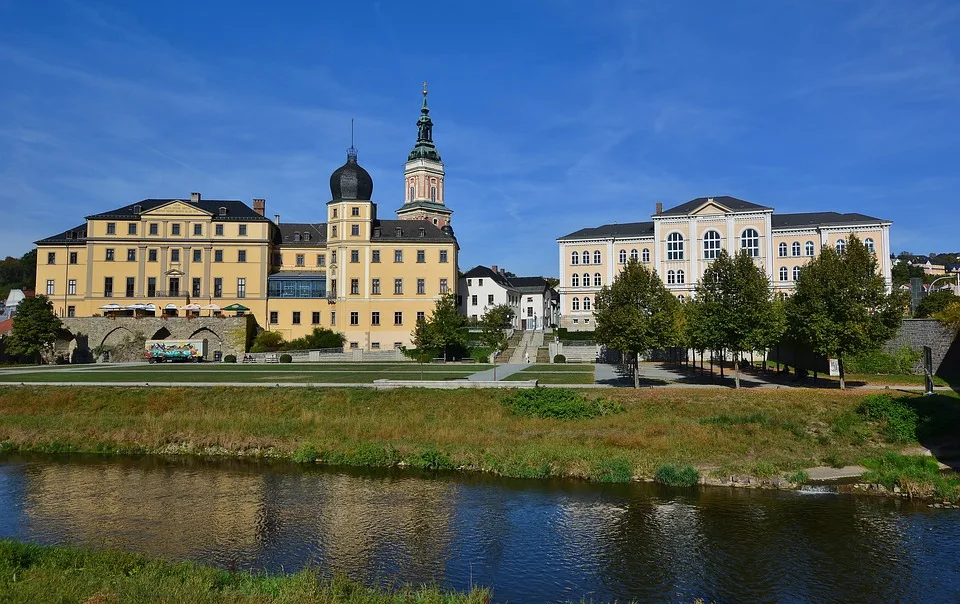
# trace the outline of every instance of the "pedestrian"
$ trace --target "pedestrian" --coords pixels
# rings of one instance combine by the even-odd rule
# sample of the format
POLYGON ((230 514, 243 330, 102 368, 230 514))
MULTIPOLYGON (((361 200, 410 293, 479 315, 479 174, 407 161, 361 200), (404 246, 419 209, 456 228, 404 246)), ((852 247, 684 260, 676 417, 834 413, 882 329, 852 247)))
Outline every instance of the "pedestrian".
POLYGON ((524 361, 525 363, 529 363, 529 353, 527 352, 525 352, 524 357, 524 361))

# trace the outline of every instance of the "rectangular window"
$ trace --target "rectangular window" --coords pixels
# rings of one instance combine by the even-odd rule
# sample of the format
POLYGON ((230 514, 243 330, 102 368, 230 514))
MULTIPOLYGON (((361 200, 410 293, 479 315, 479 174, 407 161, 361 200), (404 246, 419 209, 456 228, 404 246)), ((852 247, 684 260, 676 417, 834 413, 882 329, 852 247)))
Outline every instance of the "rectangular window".
POLYGON ((488 304, 494 304, 494 296, 493 294, 489 294, 488 297, 488 304))
POLYGON ((116 223, 110 222, 108 222, 106 228, 106 233, 109 235, 115 235, 116 233, 116 223))
POLYGON ((380 348, 380 343, 378 342, 371 342, 371 350, 379 350, 380 348))
POLYGON ((214 290, 213 297, 218 298, 222 297, 223 291, 223 279, 218 277, 214 279, 214 290))
POLYGON ((246 293, 246 289, 245 278, 237 278, 237 298, 245 298, 246 293))
POLYGON ((350 291, 351 295, 359 295, 359 279, 353 278, 350 282, 350 291))
POLYGON ((246 261, 246 250, 238 250, 238 262, 241 263, 245 263, 246 261))
POLYGON ((479 279, 478 280, 478 286, 482 287, 483 285, 483 279, 481 278, 479 279))
POLYGON ((325 266, 325 254, 318 254, 317 257, 316 262, 317 266, 321 267, 325 266))
POLYGON ((193 277, 192 282, 191 295, 196 298, 201 296, 201 278, 193 277))
POLYGON ((336 325, 336 311, 331 311, 330 316, 330 324, 332 325, 336 325))
POLYGON ((171 277, 169 280, 168 296, 172 297, 176 297, 180 295, 180 291, 179 289, 180 283, 180 279, 177 277, 171 277))
POLYGON ((298 311, 293 311, 292 316, 292 323, 295 325, 299 325, 301 322, 301 313, 298 311))
POLYGON ((137 223, 128 223, 128 235, 136 235, 137 233, 137 223))
POLYGON ((417 280, 417 295, 421 295, 425 294, 425 279, 419 278, 417 280))
POLYGON ((403 257, 402 250, 395 250, 394 253, 394 262, 397 263, 402 263, 403 261, 403 257))
POLYGON ((349 348, 352 350, 358 349, 359 347, 359 343, 357 342, 350 342, 349 344, 349 348))
POLYGON ((178 223, 175 223, 171 224, 171 235, 174 236, 180 236, 181 232, 181 225, 178 223))
POLYGON ((214 262, 223 262, 223 250, 214 250, 214 262))
POLYGON ((56 263, 56 253, 54 252, 48 252, 47 257, 47 264, 52 265, 56 263))
POLYGON ((350 262, 353 263, 358 263, 359 261, 359 251, 357 250, 351 250, 350 255, 350 262))
POLYGON ((192 253, 193 253, 193 262, 202 262, 202 250, 200 249, 194 249, 192 253))
POLYGON ((425 263, 425 250, 417 250, 416 255, 417 253, 417 263, 425 263))
POLYGON ((218 236, 223 236, 224 232, 224 228, 222 224, 219 224, 215 225, 215 235, 218 236))
POLYGON ((147 297, 156 297, 156 278, 150 277, 147 284, 147 297))
POLYGON ((136 260, 136 249, 130 247, 127 251, 127 261, 131 262, 135 262, 136 260))
POLYGON ((180 250, 178 249, 172 249, 170 250, 170 254, 171 262, 174 263, 179 263, 180 261, 180 250))
POLYGON ((72 305, 67 307, 67 317, 72 318, 76 316, 76 307, 72 305))
POLYGON ((403 282, 402 278, 396 278, 394 285, 394 295, 398 295, 403 293, 403 282))
POLYGON ((472 295, 471 298, 471 305, 476 306, 478 305, 478 296, 476 295, 472 295))
POLYGON ((202 236, 202 224, 198 223, 193 225, 193 235, 196 236, 202 236))
POLYGON ((148 252, 148 261, 151 262, 156 262, 157 260, 157 249, 149 249, 148 252))
POLYGON ((105 251, 105 260, 108 261, 114 261, 115 254, 115 250, 112 248, 107 248, 105 251))
POLYGON ((425 312, 423 311, 418 311, 417 314, 417 322, 420 322, 421 320, 425 320, 425 312))
POLYGON ((371 282, 371 295, 380 295, 380 278, 374 278, 371 282))
POLYGON ((76 295, 76 291, 77 281, 74 279, 70 279, 68 282, 68 295, 76 295))
POLYGON ((300 267, 304 267, 305 265, 305 254, 296 254, 296 266, 300 267))
POLYGON ((331 264, 335 265, 337 262, 337 253, 335 250, 331 252, 331 264))
POLYGON ((278 316, 278 311, 270 311, 269 316, 269 320, 270 324, 278 324, 279 321, 278 316))
POLYGON ((359 236, 360 234, 359 229, 359 225, 351 225, 351 235, 354 236, 359 236))
POLYGON ((440 279, 440 293, 443 294, 447 294, 448 292, 448 283, 447 279, 443 278, 444 279, 440 279))
POLYGON ((332 213, 333 218, 337 218, 338 216, 338 209, 336 208, 333 209, 333 215, 332 213))
POLYGON ((47 280, 46 283, 46 293, 49 297, 49 295, 53 295, 55 291, 55 281, 53 280, 47 280))
POLYGON ((351 215, 354 216, 360 216, 360 208, 356 206, 352 207, 351 208, 351 215))
POLYGON ((379 326, 380 324, 380 313, 377 311, 373 311, 371 314, 371 325, 375 326, 379 326))
POLYGON ((312 317, 311 317, 313 326, 314 325, 319 325, 320 321, 320 312, 318 311, 313 311, 312 313, 312 317))
POLYGON ((154 236, 158 235, 158 224, 156 223, 150 223, 148 229, 149 227, 149 235, 154 236))
POLYGON ((113 277, 105 277, 104 282, 104 297, 113 297, 113 277))
POLYGON ((394 324, 397 325, 402 325, 403 321, 403 315, 402 311, 398 311, 394 312, 394 324))
POLYGON ((380 250, 373 250, 372 253, 372 260, 370 260, 374 263, 380 263, 380 250))
POLYGON ((77 252, 70 252, 69 257, 69 264, 77 264, 78 260, 78 256, 77 252))
POLYGON ((134 297, 135 293, 135 277, 127 277, 125 285, 125 295, 128 299, 134 297))
POLYGON ((351 311, 350 314, 350 325, 353 326, 357 326, 359 323, 359 313, 356 311, 351 311))
POLYGON ((446 250, 440 250, 439 255, 439 262, 442 263, 447 263, 448 261, 448 251, 446 250))
POLYGON ((243 224, 239 224, 241 225, 238 225, 238 236, 246 236, 247 234, 247 225, 243 224))

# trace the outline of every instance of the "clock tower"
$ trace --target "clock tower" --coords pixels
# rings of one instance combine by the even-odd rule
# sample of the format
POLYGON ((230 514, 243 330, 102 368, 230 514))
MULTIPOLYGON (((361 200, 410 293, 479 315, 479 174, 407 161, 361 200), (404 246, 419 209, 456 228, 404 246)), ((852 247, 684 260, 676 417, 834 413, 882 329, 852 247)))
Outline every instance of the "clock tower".
POLYGON ((452 211, 445 206, 444 197, 444 166, 433 142, 432 133, 433 126, 427 102, 427 88, 424 82, 421 115, 417 122, 418 132, 416 144, 408 156, 404 171, 405 181, 405 198, 403 206, 396 211, 399 219, 428 220, 440 228, 449 225, 452 211))

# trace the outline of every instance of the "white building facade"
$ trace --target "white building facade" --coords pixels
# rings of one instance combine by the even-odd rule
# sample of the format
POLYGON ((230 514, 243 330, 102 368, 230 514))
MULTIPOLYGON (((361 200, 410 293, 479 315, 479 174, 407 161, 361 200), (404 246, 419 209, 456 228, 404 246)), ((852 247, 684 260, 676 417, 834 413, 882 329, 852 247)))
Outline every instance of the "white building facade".
POLYGON ((515 329, 519 329, 521 324, 520 315, 521 293, 497 267, 476 266, 462 275, 458 282, 458 311, 472 322, 476 322, 483 318, 488 310, 499 305, 508 305, 514 312, 514 319, 512 325, 515 329))

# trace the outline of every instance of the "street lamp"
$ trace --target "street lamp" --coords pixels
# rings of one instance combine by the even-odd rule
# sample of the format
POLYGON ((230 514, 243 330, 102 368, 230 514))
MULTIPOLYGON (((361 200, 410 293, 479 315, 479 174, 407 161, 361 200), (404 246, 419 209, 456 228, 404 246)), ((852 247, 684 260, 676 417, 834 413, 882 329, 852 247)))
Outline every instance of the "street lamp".
MULTIPOLYGON (((947 279, 952 279, 952 276, 943 276, 945 277, 940 277, 932 281, 928 288, 928 292, 931 293, 933 292, 933 286, 939 281, 947 279)), ((957 286, 957 292, 960 296, 960 271, 956 272, 957 286)))

